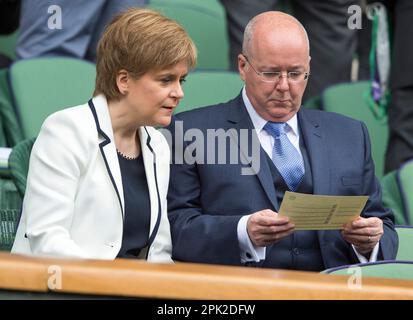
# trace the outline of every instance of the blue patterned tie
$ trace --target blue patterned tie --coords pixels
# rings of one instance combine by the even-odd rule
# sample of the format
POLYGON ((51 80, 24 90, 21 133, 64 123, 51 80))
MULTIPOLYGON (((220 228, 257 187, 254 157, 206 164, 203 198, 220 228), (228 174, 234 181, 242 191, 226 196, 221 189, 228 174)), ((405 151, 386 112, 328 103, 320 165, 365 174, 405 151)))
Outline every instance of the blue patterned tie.
POLYGON ((285 131, 287 124, 285 123, 267 122, 264 128, 270 135, 274 137, 274 144, 272 152, 272 160, 275 165, 282 176, 288 187, 288 189, 295 192, 303 178, 305 170, 302 156, 289 140, 285 131))

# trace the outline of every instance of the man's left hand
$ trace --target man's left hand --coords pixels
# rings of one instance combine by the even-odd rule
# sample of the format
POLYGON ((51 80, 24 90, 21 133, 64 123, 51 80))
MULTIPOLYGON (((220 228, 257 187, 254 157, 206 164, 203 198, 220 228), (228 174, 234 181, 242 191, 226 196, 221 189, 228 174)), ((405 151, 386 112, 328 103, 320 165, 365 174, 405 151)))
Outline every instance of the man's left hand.
POLYGON ((344 239, 355 247, 359 253, 364 255, 369 254, 380 240, 383 234, 383 223, 381 219, 374 217, 369 218, 365 218, 359 217, 351 222, 344 225, 344 229, 342 231, 342 235, 344 239))

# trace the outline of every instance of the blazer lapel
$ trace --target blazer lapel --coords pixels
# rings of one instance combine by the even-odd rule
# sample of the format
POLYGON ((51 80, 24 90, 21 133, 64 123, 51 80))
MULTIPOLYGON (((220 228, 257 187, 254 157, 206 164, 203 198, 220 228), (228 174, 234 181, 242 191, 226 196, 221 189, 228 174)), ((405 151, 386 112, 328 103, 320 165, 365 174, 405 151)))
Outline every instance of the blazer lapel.
MULTIPOLYGON (((329 156, 327 148, 326 138, 322 131, 322 127, 318 121, 305 110, 301 109, 298 114, 298 118, 302 136, 306 144, 310 159, 313 179, 313 194, 318 195, 330 195, 330 173, 329 156)), ((328 241, 324 241, 326 231, 321 230, 317 232, 322 253, 327 249, 330 244, 328 241)), ((323 259, 329 255, 327 254, 322 254, 323 259)), ((323 262, 326 266, 326 261, 323 262)))
POLYGON ((118 198, 122 215, 124 215, 124 197, 121 173, 116 148, 114 141, 113 131, 106 99, 102 94, 89 100, 88 104, 94 117, 99 135, 99 146, 105 165, 118 198))
POLYGON ((328 195, 330 191, 330 176, 329 155, 327 149, 327 145, 322 131, 322 127, 317 120, 309 116, 306 110, 299 110, 298 116, 299 126, 301 130, 301 134, 306 144, 310 159, 313 179, 313 194, 328 195))
MULTIPOLYGON (((251 154, 252 147, 252 143, 260 143, 254 127, 242 99, 242 95, 240 94, 237 99, 233 101, 228 119, 229 123, 231 123, 228 128, 235 128, 238 135, 238 137, 233 137, 234 141, 237 141, 240 151, 240 157, 245 157, 243 163, 246 163, 246 159, 250 158, 247 156, 251 154), (240 134, 241 129, 248 129, 248 143, 241 143, 240 134)), ((270 169, 265 157, 265 152, 261 146, 260 148, 259 159, 255 159, 255 161, 259 161, 259 166, 258 168, 250 163, 249 165, 254 174, 256 175, 263 189, 274 208, 278 211, 279 207, 275 192, 275 189, 270 169)))
POLYGON ((154 142, 146 127, 140 127, 140 137, 141 147, 145 170, 147 183, 150 197, 151 210, 150 229, 148 244, 149 247, 152 243, 158 231, 161 218, 161 203, 158 184, 158 173, 156 168, 156 164, 157 156, 161 156, 159 153, 160 151, 156 149, 156 144, 154 142))

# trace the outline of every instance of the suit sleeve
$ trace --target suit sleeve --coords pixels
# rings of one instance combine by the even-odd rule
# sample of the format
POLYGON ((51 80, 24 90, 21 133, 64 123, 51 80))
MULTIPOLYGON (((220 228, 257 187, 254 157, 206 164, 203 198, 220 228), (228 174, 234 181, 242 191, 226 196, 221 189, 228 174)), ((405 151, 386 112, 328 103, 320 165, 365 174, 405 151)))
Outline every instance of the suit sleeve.
POLYGON ((363 217, 377 217, 383 220, 383 225, 384 233, 380 241, 380 248, 378 256, 378 260, 384 259, 385 260, 395 259, 398 247, 398 237, 394 227, 394 216, 391 210, 383 207, 381 190, 379 180, 375 177, 374 168, 374 164, 371 155, 371 148, 370 141, 367 129, 364 123, 362 123, 362 127, 365 145, 365 158, 363 194, 369 195, 369 199, 363 212, 363 217))
MULTIPOLYGON (((180 261, 189 261, 193 262, 235 265, 241 265, 240 251, 237 234, 237 226, 241 216, 220 214, 215 215, 207 214, 203 210, 201 198, 202 196, 201 185, 208 182, 199 180, 199 163, 185 163, 183 156, 188 144, 183 144, 183 130, 178 130, 180 119, 175 117, 173 122, 168 128, 172 136, 172 160, 170 181, 168 195, 168 213, 171 226, 172 246, 173 259, 180 261)), ((227 201, 236 201, 236 199, 230 199, 227 201)))

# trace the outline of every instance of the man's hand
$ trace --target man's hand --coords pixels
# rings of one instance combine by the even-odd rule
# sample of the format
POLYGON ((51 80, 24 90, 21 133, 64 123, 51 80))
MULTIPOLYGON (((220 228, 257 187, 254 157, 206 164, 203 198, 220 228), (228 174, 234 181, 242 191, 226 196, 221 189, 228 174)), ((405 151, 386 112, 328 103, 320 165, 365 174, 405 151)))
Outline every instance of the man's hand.
POLYGON ((345 225, 342 231, 342 235, 345 240, 350 243, 354 245, 358 252, 365 255, 371 252, 376 245, 380 240, 383 234, 383 223, 381 219, 374 217, 368 218, 364 218, 360 217, 345 225))
POLYGON ((289 221, 289 217, 282 217, 272 210, 267 209, 260 211, 256 212, 249 217, 247 224, 247 228, 248 234, 252 242, 256 246, 266 246, 277 242, 291 234, 294 230, 295 225, 289 221))

